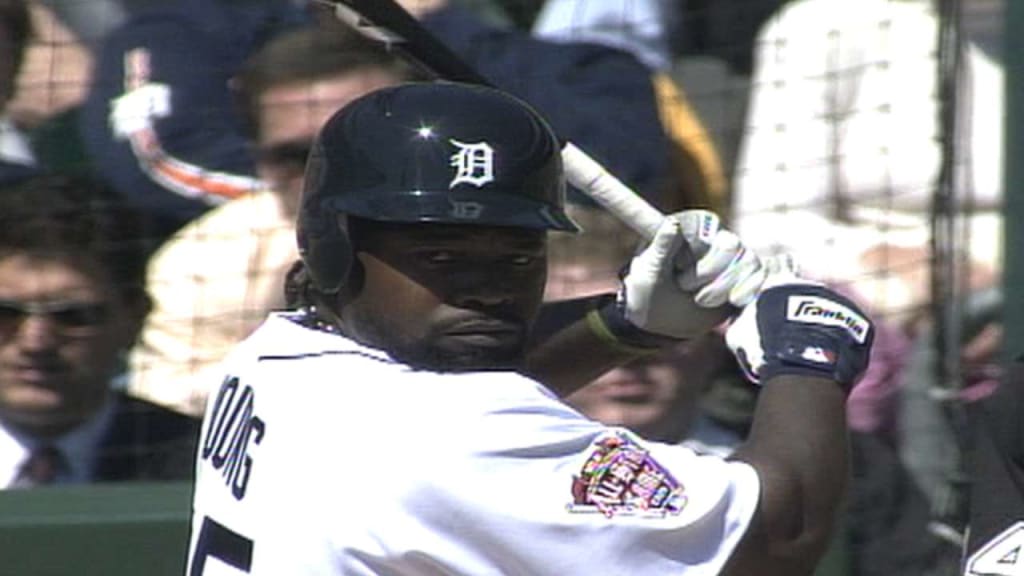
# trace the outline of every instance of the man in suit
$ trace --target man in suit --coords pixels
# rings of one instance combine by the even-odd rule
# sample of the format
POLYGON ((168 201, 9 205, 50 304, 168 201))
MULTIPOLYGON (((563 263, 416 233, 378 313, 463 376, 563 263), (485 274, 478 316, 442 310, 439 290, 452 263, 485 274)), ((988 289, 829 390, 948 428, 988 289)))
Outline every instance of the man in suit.
POLYGON ((198 430, 195 420, 117 392, 115 384, 123 369, 125 352, 133 345, 150 305, 144 286, 145 268, 150 249, 142 219, 128 210, 104 185, 85 179, 40 174, 0 190, 0 487, 11 488, 55 483, 62 484, 115 481, 189 479, 198 430))

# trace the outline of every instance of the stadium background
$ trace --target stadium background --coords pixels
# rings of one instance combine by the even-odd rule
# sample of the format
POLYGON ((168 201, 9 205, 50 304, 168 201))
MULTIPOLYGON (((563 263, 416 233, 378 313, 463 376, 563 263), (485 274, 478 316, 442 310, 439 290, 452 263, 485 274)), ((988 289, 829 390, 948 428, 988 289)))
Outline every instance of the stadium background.
MULTIPOLYGON (((190 487, 186 484, 143 484, 128 486, 96 486, 0 492, 0 574, 62 575, 69 574, 183 574, 190 487)), ((744 114, 750 87, 756 30, 783 1, 731 0, 687 0, 683 24, 672 40, 677 57, 671 72, 701 120, 719 154, 726 178, 723 194, 729 195, 738 149, 744 134, 744 114)), ((989 43, 999 55, 1005 71, 1005 143, 1004 190, 1011 191, 1024 185, 1024 167, 1013 160, 1024 155, 1024 131, 1019 129, 1024 103, 1024 35, 1002 33, 1024 27, 1024 3, 995 0, 938 0, 942 33, 961 32, 966 21, 977 31, 979 41, 989 43)), ((941 178, 935 184, 930 208, 935 226, 931 252, 932 288, 937 303, 930 312, 934 323, 934 386, 938 392, 955 391, 961 385, 955 351, 963 341, 968 322, 966 281, 956 256, 962 238, 942 227, 951 220, 965 216, 948 211, 957 192, 950 182, 941 178)), ((73 113, 82 78, 53 77, 51 86, 26 87, 38 98, 45 94, 62 113, 37 128, 36 141, 48 154, 70 165, 82 161, 80 151, 67 138, 65 112, 73 113)), ((1014 294, 1024 283, 1024 199, 1020 194, 1005 194, 1005 260, 1001 275, 1004 294, 1014 294)), ((119 15, 115 0, 49 0, 44 2, 85 38, 96 41, 119 15)), ((1021 352, 1016 343, 1024 341, 1024 298, 1004 298, 1000 313, 1003 321, 1007 355, 1021 352)), ((513 26, 529 27, 539 7, 539 0, 496 0, 513 26)), ((818 573, 842 575, 844 549, 835 549, 818 573)), ((942 78, 958 72, 958 67, 944 63, 938 46, 935 60, 920 63, 940 67, 942 78)), ((952 167, 955 141, 942 142, 943 162, 952 167)), ((940 90, 936 95, 945 110, 952 110, 953 92, 940 90)), ((51 46, 50 58, 60 59, 59 46, 51 46)), ((955 421, 955 401, 949 404, 955 421)), ((945 447, 955 455, 957 445, 945 447)))

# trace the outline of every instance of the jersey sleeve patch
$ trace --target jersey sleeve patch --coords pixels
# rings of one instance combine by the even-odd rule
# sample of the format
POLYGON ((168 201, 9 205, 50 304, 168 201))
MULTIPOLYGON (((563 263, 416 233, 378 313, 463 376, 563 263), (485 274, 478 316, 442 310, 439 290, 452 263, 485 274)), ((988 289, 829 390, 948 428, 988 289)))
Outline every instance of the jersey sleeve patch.
POLYGON ((680 514, 687 501, 683 485, 626 431, 615 431, 598 436, 588 449, 588 456, 578 475, 574 475, 571 488, 572 502, 567 505, 567 510, 574 513, 600 513, 609 518, 618 515, 661 517, 680 514))

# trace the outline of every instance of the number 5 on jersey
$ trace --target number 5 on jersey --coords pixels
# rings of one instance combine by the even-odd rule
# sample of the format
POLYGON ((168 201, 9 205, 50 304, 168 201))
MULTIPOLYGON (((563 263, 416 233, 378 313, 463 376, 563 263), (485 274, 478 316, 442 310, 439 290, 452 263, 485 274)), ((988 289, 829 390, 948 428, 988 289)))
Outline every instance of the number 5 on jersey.
POLYGON ((244 573, 248 573, 251 567, 253 548, 253 542, 229 529, 207 516, 203 520, 193 556, 189 568, 188 576, 204 576, 208 558, 214 558, 244 573))

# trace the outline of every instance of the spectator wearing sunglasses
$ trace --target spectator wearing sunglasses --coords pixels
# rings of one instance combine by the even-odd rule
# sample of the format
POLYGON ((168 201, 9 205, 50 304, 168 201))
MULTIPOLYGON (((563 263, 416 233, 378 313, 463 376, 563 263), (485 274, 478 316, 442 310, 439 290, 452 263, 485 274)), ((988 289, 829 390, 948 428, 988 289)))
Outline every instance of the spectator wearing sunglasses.
POLYGON ((0 194, 0 487, 12 488, 54 484, 148 480, 182 480, 190 477, 198 426, 195 420, 155 405, 126 396, 115 384, 123 371, 125 354, 134 343, 150 306, 143 282, 148 250, 137 214, 128 211, 104 185, 87 179, 39 174, 5 187, 0 194))

